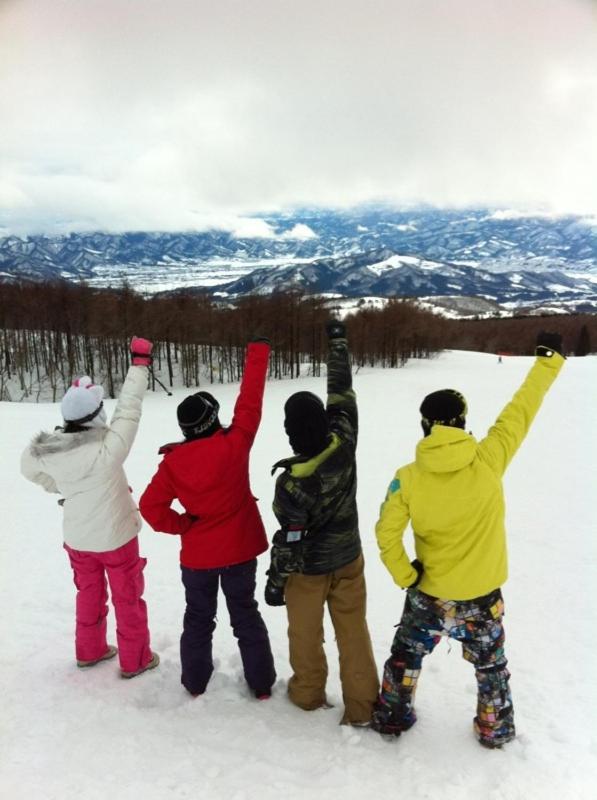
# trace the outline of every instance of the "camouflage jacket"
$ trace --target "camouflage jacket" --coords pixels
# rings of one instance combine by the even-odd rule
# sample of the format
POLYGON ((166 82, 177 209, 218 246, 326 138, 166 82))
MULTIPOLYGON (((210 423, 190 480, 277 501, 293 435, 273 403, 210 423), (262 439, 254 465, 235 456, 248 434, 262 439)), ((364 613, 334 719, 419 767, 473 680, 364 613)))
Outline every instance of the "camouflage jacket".
POLYGON ((310 459, 299 456, 283 460, 274 465, 273 472, 280 467, 285 471, 277 478, 273 508, 280 526, 273 539, 269 580, 275 586, 282 587, 289 574, 296 572, 313 575, 330 573, 356 559, 361 552, 356 501, 356 450, 358 427, 356 396, 353 390, 347 339, 332 339, 329 345, 326 409, 331 433, 331 442, 325 450, 310 459))

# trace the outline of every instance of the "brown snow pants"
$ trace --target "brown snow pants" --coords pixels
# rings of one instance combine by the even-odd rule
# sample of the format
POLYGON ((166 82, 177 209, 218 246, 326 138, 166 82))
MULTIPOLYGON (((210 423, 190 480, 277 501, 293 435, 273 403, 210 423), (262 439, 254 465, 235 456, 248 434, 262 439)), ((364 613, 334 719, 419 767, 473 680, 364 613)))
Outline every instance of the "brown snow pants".
POLYGON ((284 589, 289 623, 288 633, 289 637, 290 664, 294 673, 288 684, 288 694, 293 703, 306 710, 314 710, 326 703, 325 687, 328 671, 324 647, 324 608, 327 603, 334 629, 339 653, 340 676, 345 709, 341 724, 368 722, 379 691, 379 682, 366 620, 366 589, 364 575, 364 561, 362 553, 357 559, 332 573, 317 575, 291 574, 284 589))

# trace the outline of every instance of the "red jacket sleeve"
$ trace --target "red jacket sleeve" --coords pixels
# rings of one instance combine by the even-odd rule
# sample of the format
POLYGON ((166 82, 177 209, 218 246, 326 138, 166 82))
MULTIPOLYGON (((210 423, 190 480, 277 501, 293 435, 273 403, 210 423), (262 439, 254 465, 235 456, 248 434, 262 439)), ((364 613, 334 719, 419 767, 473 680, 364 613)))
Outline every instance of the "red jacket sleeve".
POLYGON ((188 514, 179 514, 170 507, 176 496, 169 478, 167 467, 163 460, 158 469, 140 499, 139 508, 141 515, 154 530, 171 534, 184 534, 193 524, 188 514))
POLYGON ((257 342, 248 345, 240 391, 235 405, 231 428, 235 430, 242 430, 252 443, 257 432, 261 418, 264 389, 267 372, 270 349, 269 343, 257 342))

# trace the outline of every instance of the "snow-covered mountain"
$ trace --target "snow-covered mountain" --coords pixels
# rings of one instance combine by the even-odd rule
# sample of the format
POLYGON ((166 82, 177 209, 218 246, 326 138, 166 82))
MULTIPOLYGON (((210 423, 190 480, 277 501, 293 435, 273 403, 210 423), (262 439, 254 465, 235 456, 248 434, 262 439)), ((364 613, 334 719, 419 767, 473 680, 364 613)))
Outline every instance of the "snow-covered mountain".
POLYGON ((396 295, 416 297, 427 296, 479 296, 502 303, 529 304, 554 300, 592 304, 597 302, 597 272, 567 273, 559 270, 503 272, 495 272, 482 268, 401 256, 385 250, 361 255, 318 260, 305 264, 290 265, 276 269, 260 268, 222 287, 227 295, 242 295, 252 293, 269 293, 282 288, 295 287, 314 293, 335 293, 350 297, 376 296, 387 297, 396 295))
POLYGON ((140 291, 153 292, 193 287, 234 295, 298 287, 315 292, 332 292, 351 297, 369 295, 446 296, 477 295, 496 302, 520 305, 553 302, 580 309, 597 309, 597 220, 578 217, 525 216, 512 211, 411 209, 398 211, 383 207, 363 207, 349 210, 305 210, 262 218, 264 236, 248 238, 221 231, 185 233, 76 233, 54 237, 44 235, 0 238, 0 278, 37 280, 60 277, 106 287, 127 280, 140 291))

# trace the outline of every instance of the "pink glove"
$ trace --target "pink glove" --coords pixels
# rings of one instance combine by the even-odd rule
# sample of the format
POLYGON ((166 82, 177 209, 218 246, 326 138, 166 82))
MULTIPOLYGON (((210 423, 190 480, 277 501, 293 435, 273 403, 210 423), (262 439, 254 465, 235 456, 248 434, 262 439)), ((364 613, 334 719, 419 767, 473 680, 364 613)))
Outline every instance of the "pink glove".
POLYGON ((136 366, 150 366, 152 362, 152 356, 151 354, 153 346, 152 342, 146 339, 137 337, 133 337, 130 344, 130 350, 132 358, 132 364, 136 366))

